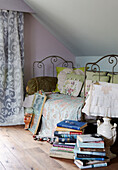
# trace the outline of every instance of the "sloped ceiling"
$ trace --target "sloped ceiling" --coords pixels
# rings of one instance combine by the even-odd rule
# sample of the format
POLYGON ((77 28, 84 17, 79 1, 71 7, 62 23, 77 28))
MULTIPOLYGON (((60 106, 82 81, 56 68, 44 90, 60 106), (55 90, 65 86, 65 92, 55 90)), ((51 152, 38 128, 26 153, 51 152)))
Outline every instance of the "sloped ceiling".
POLYGON ((60 41, 76 56, 102 56, 106 54, 113 53, 118 53, 118 0, 23 0, 35 11, 35 15, 42 24, 60 41))

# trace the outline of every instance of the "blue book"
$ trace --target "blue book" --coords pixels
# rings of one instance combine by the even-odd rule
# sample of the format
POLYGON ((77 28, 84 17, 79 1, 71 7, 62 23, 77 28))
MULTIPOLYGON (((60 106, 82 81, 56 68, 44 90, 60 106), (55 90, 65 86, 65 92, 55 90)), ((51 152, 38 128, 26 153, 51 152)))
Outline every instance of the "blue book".
POLYGON ((87 125, 87 123, 86 122, 82 122, 73 120, 64 120, 62 121, 58 123, 57 122, 57 127, 61 127, 73 129, 78 130, 80 130, 86 127, 87 125))
POLYGON ((68 143, 76 143, 76 139, 74 138, 61 138, 57 137, 55 140, 55 142, 68 143))
POLYGON ((75 145, 74 152, 74 153, 83 154, 96 155, 102 156, 106 156, 106 152, 101 152, 87 151, 80 151, 80 149, 81 148, 77 147, 77 145, 75 145))
POLYGON ((60 138, 68 138, 77 139, 77 135, 71 134, 73 135, 69 134, 59 134, 58 131, 55 131, 54 134, 54 136, 56 136, 60 138))
POLYGON ((97 157, 91 158, 81 158, 75 157, 75 160, 88 160, 95 161, 93 160, 100 161, 104 161, 105 160, 104 156, 103 158, 95 158, 97 157))

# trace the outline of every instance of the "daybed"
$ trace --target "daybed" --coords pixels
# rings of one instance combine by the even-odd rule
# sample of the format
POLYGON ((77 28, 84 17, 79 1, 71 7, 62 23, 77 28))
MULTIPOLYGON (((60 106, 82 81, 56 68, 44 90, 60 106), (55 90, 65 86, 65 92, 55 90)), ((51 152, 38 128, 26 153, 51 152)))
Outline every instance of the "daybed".
POLYGON ((85 68, 74 68, 73 62, 64 60, 62 57, 56 56, 50 56, 40 61, 35 61, 33 65, 33 76, 35 77, 28 81, 27 86, 27 91, 29 95, 33 94, 38 91, 42 90, 45 92, 54 92, 52 93, 47 95, 47 99, 44 105, 43 111, 42 114, 42 121, 41 128, 39 134, 42 137, 52 137, 57 123, 62 120, 65 119, 69 119, 87 121, 92 118, 93 119, 97 119, 95 118, 86 116, 84 113, 81 113, 81 110, 85 102, 85 97, 86 99, 91 84, 96 81, 118 83, 118 72, 115 70, 118 66, 117 67, 118 61, 118 55, 107 55, 95 62, 86 64, 85 68), (105 64, 107 62, 112 66, 111 70, 106 70, 104 69, 103 60, 105 60, 105 64), (40 72, 40 78, 39 75, 39 70, 38 72, 36 68, 35 70, 36 65, 41 71, 40 72), (44 63, 44 62, 48 60, 47 65, 46 67, 44 63), (51 67, 53 70, 53 77, 51 74, 51 67), (99 66, 98 62, 102 63, 102 67, 99 66), (55 74, 57 70, 57 76, 56 78, 55 74), (46 73, 47 70, 47 75, 46 73))
POLYGON ((55 129, 57 123, 62 120, 65 119, 81 120, 81 108, 83 104, 83 96, 80 95, 81 92, 83 87, 84 77, 84 68, 75 69, 72 61, 67 61, 62 58, 63 57, 55 56, 50 56, 40 61, 35 61, 33 65, 33 77, 35 77, 28 81, 27 86, 27 92, 30 96, 31 95, 40 90, 44 91, 47 97, 47 99, 44 105, 43 111, 42 114, 42 122, 40 132, 39 131, 41 137, 50 136, 48 137, 53 136, 53 133, 55 129), (76 76, 80 74, 80 77, 76 76), (65 85, 65 81, 66 79, 66 83, 65 85), (47 65, 45 64, 48 63, 47 65), (56 76, 57 73, 57 78, 56 76), (73 84, 76 83, 75 85, 73 84), (49 93, 52 92, 51 94, 49 93))

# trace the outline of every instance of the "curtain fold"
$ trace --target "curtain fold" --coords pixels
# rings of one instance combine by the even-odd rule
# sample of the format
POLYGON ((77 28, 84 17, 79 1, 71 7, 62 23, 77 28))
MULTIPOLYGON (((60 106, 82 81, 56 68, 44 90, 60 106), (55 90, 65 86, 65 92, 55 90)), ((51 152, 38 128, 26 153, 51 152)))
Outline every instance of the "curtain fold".
POLYGON ((0 10, 0 126, 15 125, 24 123, 24 110, 22 106, 23 98, 23 78, 24 58, 24 17, 22 12, 10 11, 4 10, 0 10))

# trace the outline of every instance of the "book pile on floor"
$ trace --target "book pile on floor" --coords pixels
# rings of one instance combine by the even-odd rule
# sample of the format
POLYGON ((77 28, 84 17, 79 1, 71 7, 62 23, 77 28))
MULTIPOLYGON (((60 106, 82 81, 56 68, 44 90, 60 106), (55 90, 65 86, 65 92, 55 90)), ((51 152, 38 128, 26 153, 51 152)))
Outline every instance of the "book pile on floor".
POLYGON ((110 161, 106 156, 104 141, 104 139, 100 136, 97 134, 82 134, 84 135, 79 135, 77 136, 76 145, 74 149, 75 156, 74 161, 75 164, 81 169, 91 168, 96 167, 104 167, 108 165, 106 164, 110 161))
POLYGON ((83 133, 84 129, 87 125, 87 123, 86 122, 82 122, 71 120, 64 120, 62 121, 58 123, 57 122, 57 126, 56 129, 54 133, 55 141, 54 140, 53 145, 51 149, 50 150, 50 154, 48 154, 52 157, 56 157, 70 159, 74 159, 74 150, 76 142, 77 136, 78 135, 84 134, 83 133))

